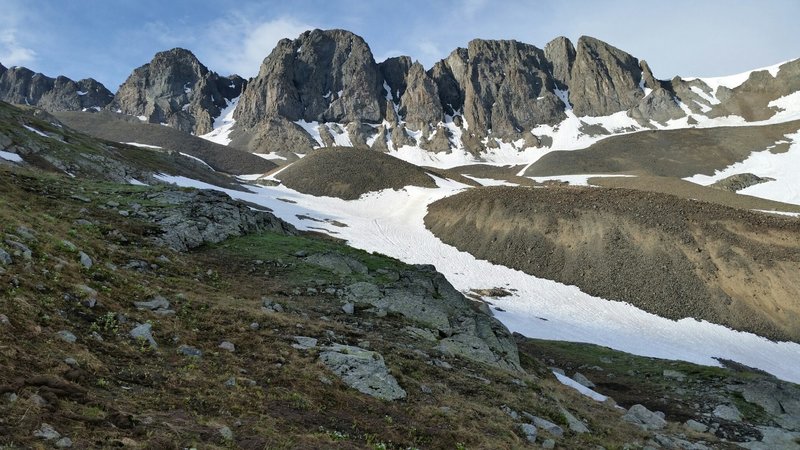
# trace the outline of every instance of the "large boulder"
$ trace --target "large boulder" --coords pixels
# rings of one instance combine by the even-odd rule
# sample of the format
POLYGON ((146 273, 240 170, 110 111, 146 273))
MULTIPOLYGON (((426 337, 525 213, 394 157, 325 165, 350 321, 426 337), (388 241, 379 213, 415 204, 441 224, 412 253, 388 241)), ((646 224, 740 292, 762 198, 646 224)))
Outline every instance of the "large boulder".
POLYGON ((329 347, 324 348, 319 357, 320 361, 340 378, 347 385, 365 394, 385 400, 398 400, 406 397, 406 391, 400 386, 395 378, 390 374, 382 356, 378 353, 353 346, 335 344, 329 347))

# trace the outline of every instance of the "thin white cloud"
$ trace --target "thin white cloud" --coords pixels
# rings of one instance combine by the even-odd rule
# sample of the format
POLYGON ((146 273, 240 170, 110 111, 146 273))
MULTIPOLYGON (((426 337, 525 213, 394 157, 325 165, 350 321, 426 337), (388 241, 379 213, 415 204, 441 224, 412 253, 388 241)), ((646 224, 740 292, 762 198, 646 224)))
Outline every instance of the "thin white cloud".
POLYGON ((8 29, 0 32, 0 62, 7 66, 24 65, 35 61, 36 55, 35 51, 19 43, 15 29, 8 29))
POLYGON ((213 24, 210 34, 213 39, 209 44, 204 54, 209 66, 224 74, 235 73, 245 77, 254 76, 258 71, 263 60, 274 48, 280 39, 287 38, 294 39, 305 31, 316 27, 289 17, 283 17, 266 21, 255 21, 241 15, 235 15, 228 18, 219 20, 213 24))

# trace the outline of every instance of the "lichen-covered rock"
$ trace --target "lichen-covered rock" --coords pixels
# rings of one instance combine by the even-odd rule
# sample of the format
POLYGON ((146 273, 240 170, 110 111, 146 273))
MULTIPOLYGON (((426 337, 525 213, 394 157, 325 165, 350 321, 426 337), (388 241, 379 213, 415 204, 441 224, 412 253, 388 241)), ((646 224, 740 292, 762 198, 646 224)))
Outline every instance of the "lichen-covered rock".
POLYGON ((406 398, 406 391, 398 384, 396 379, 390 374, 382 356, 378 353, 353 346, 335 344, 324 349, 319 356, 320 361, 333 372, 342 379, 345 384, 367 395, 386 400, 394 400, 406 398))
POLYGON ((622 418, 625 421, 637 425, 646 430, 656 430, 664 428, 666 424, 663 413, 655 412, 651 411, 641 404, 637 404, 632 406, 622 418))
POLYGON ((261 231, 270 231, 286 234, 294 234, 296 231, 293 226, 279 219, 270 213, 253 209, 241 202, 232 200, 227 194, 213 190, 174 191, 170 190, 148 194, 147 199, 153 203, 171 205, 167 208, 154 208, 146 217, 163 231, 154 240, 177 251, 186 251, 207 243, 218 243, 230 237, 261 231))

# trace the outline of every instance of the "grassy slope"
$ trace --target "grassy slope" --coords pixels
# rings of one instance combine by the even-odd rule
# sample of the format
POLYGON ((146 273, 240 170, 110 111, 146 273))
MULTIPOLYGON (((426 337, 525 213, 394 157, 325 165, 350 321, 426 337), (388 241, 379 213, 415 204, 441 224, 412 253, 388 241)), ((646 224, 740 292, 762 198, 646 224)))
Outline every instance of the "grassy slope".
MULTIPOLYGON (((57 176, 2 170, 0 208, 3 233, 15 234, 18 226, 28 227, 36 235, 31 262, 18 257, 0 277, 0 310, 11 322, 0 327, 0 391, 18 394, 17 402, 0 401, 0 444, 33 447, 40 445, 31 431, 48 422, 82 448, 115 446, 182 448, 203 443, 203 447, 280 448, 380 448, 383 442, 390 448, 454 448, 457 441, 469 448, 519 448, 524 441, 511 419, 497 410, 502 403, 562 422, 555 403, 559 397, 580 416, 617 416, 609 406, 592 404, 550 379, 525 378, 521 387, 517 376, 456 359, 448 359, 454 370, 439 369, 414 349, 420 345, 401 330, 408 324, 398 317, 377 318, 360 312, 353 316, 343 315, 340 302, 330 295, 308 293, 307 288, 339 287, 351 281, 307 265, 292 255, 298 250, 331 250, 352 254, 374 269, 406 267, 395 260, 354 250, 334 241, 266 234, 239 238, 188 255, 150 246, 141 236, 155 232, 149 225, 122 217, 102 205, 109 200, 124 201, 126 191, 150 188, 75 181, 57 176), (344 386, 316 362, 316 354, 291 348, 294 334, 367 346, 380 351, 410 398, 392 404, 364 396, 344 386), (162 318, 133 308, 132 302, 146 299, 163 294, 178 314, 162 318), (133 323, 150 321, 160 347, 157 351, 126 336, 133 323), (80 267, 77 254, 60 242, 66 238, 96 261, 91 270, 80 267), (200 360, 177 355, 179 344, 195 345, 206 353, 200 360), (85 296, 80 284, 98 291, 99 306, 90 308, 79 303, 85 296), (269 313, 261 310, 262 295, 284 304, 285 313, 269 313), (131 259, 156 264, 146 271, 124 269, 131 259), (79 338, 71 345, 55 337, 58 330, 69 330, 79 338), (217 431, 223 424, 234 430, 234 442, 226 442, 217 431), (236 343, 237 351, 232 354, 217 348, 222 339, 236 343), (75 192, 93 199, 89 204, 70 199, 75 192), (43 396, 49 405, 34 406, 31 395, 43 396), (76 369, 63 362, 67 356, 77 359, 76 369), (237 387, 223 386, 230 377, 237 377, 237 387), (104 337, 101 343, 90 337, 93 331, 104 337), (248 327, 253 321, 262 325, 256 332, 248 327), (92 225, 76 225, 78 219, 90 220, 92 225), (422 384, 431 388, 431 394, 422 393, 422 384), (321 377, 335 381, 330 385, 320 382, 321 377)), ((639 432, 609 420, 597 435, 566 438, 577 446, 633 439, 639 432)))

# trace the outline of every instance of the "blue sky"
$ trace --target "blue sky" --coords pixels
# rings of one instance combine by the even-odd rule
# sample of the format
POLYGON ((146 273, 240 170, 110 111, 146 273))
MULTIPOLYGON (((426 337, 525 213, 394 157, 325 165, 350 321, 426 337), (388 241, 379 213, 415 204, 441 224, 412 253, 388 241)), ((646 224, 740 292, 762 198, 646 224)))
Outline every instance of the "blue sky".
POLYGON ((295 1, 203 0, 0 0, 0 62, 7 66, 22 65, 51 76, 63 74, 75 79, 94 77, 114 91, 133 69, 149 61, 156 52, 178 46, 192 50, 208 68, 224 74, 256 75, 260 62, 282 37, 296 37, 302 30, 313 28, 345 28, 365 37, 378 61, 398 54, 406 54, 428 66, 474 38, 514 39, 540 46, 561 34, 575 41, 582 34, 598 37, 648 62, 657 77, 727 75, 800 57, 800 0, 672 0, 668 2, 565 0, 557 1, 437 0, 393 2, 362 0, 295 1))

